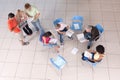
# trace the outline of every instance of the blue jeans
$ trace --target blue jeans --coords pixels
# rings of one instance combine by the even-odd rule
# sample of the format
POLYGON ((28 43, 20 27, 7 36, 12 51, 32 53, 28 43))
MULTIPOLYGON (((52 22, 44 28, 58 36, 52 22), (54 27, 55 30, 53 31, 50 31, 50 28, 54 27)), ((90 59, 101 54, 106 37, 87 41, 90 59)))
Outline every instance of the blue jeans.
POLYGON ((45 32, 43 28, 41 26, 40 32, 39 41, 42 42, 42 37, 45 32))
POLYGON ((60 38, 60 43, 63 43, 64 41, 63 37, 65 36, 63 34, 59 34, 60 38))
POLYGON ((42 26, 40 24, 40 20, 38 19, 35 21, 33 21, 31 22, 35 28, 36 31, 38 31, 42 29, 42 26))
POLYGON ((90 40, 89 39, 88 46, 92 47, 90 46, 92 46, 92 42, 94 41, 90 40))
POLYGON ((85 39, 89 40, 88 45, 89 46, 91 46, 93 41, 91 39, 90 41, 91 35, 91 33, 88 33, 84 34, 85 39))

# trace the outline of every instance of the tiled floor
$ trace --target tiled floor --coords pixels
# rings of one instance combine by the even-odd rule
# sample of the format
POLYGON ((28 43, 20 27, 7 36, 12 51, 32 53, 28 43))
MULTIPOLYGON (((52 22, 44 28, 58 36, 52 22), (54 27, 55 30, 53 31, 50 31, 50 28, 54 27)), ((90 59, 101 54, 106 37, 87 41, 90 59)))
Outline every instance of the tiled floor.
POLYGON ((88 24, 94 25, 98 23, 102 24, 104 27, 105 31, 101 38, 98 42, 93 45, 93 49, 95 46, 99 44, 103 44, 105 46, 106 50, 106 55, 103 61, 104 62, 99 63, 95 68, 93 68, 88 64, 82 61, 81 59, 81 55, 80 53, 84 51, 86 46, 86 44, 81 44, 76 38, 72 41, 65 39, 65 45, 61 50, 60 54, 62 54, 68 62, 67 67, 66 65, 62 71, 62 76, 60 76, 62 80, 119 80, 120 78, 120 0, 0 0, 0 80, 49 80, 47 79, 54 80, 58 80, 59 76, 59 72, 50 64, 49 59, 51 57, 55 56, 54 50, 49 49, 41 45, 38 40, 38 35, 32 36, 30 45, 22 47, 19 42, 13 34, 8 31, 7 26, 7 14, 10 12, 16 12, 17 9, 21 9, 25 8, 23 7, 26 2, 30 2, 38 7, 41 13, 41 22, 46 31, 51 29, 54 33, 55 31, 52 22, 55 18, 63 18, 65 23, 70 24, 72 16, 76 15, 80 15, 84 16, 84 24, 85 26, 90 25, 88 24), (73 56, 70 52, 72 48, 74 48, 75 47, 79 48, 79 53, 73 56))

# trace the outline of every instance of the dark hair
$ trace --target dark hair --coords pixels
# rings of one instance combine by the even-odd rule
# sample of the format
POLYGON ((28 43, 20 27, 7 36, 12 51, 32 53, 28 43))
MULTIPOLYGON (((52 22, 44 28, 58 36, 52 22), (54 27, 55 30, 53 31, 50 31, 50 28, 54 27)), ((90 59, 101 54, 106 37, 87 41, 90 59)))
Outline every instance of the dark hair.
POLYGON ((32 6, 28 3, 26 3, 24 7, 26 8, 24 9, 27 9, 31 7, 32 6))
POLYGON ((49 31, 45 33, 44 32, 43 36, 48 37, 49 37, 53 34, 49 31))
POLYGON ((59 27, 62 25, 58 24, 55 26, 59 27))
POLYGON ((9 13, 8 15, 8 19, 11 18, 15 17, 15 14, 13 13, 9 13))
POLYGON ((96 47, 96 51, 100 53, 100 54, 104 54, 105 50, 106 49, 102 46, 104 45, 99 45, 96 47))

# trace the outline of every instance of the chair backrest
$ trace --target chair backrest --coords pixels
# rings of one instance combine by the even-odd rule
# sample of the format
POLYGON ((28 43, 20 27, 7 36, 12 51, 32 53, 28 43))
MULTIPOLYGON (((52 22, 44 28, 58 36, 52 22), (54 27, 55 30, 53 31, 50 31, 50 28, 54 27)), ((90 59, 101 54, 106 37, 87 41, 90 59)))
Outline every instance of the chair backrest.
POLYGON ((97 24, 96 27, 99 31, 101 33, 105 32, 104 31, 103 27, 99 24, 97 24))
POLYGON ((50 62, 51 62, 53 66, 59 70, 63 68, 66 64, 68 62, 61 56, 59 55, 55 58, 50 58, 50 62))
POLYGON ((61 18, 57 18, 57 19, 53 21, 54 26, 56 26, 58 23, 63 22, 63 19, 61 18))
POLYGON ((71 29, 74 30, 82 30, 83 22, 83 17, 81 16, 73 16, 72 21, 71 29))
POLYGON ((83 16, 73 16, 72 21, 77 20, 81 21, 82 23, 83 21, 83 16))

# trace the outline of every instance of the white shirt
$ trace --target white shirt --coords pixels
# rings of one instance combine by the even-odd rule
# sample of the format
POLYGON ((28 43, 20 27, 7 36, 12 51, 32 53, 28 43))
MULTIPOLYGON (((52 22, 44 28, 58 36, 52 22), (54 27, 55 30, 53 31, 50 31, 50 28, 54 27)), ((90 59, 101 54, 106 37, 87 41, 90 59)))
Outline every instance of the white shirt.
POLYGON ((64 29, 64 28, 68 26, 68 25, 65 24, 61 22, 58 24, 60 24, 60 28, 58 29, 56 29, 56 31, 60 31, 64 29))

